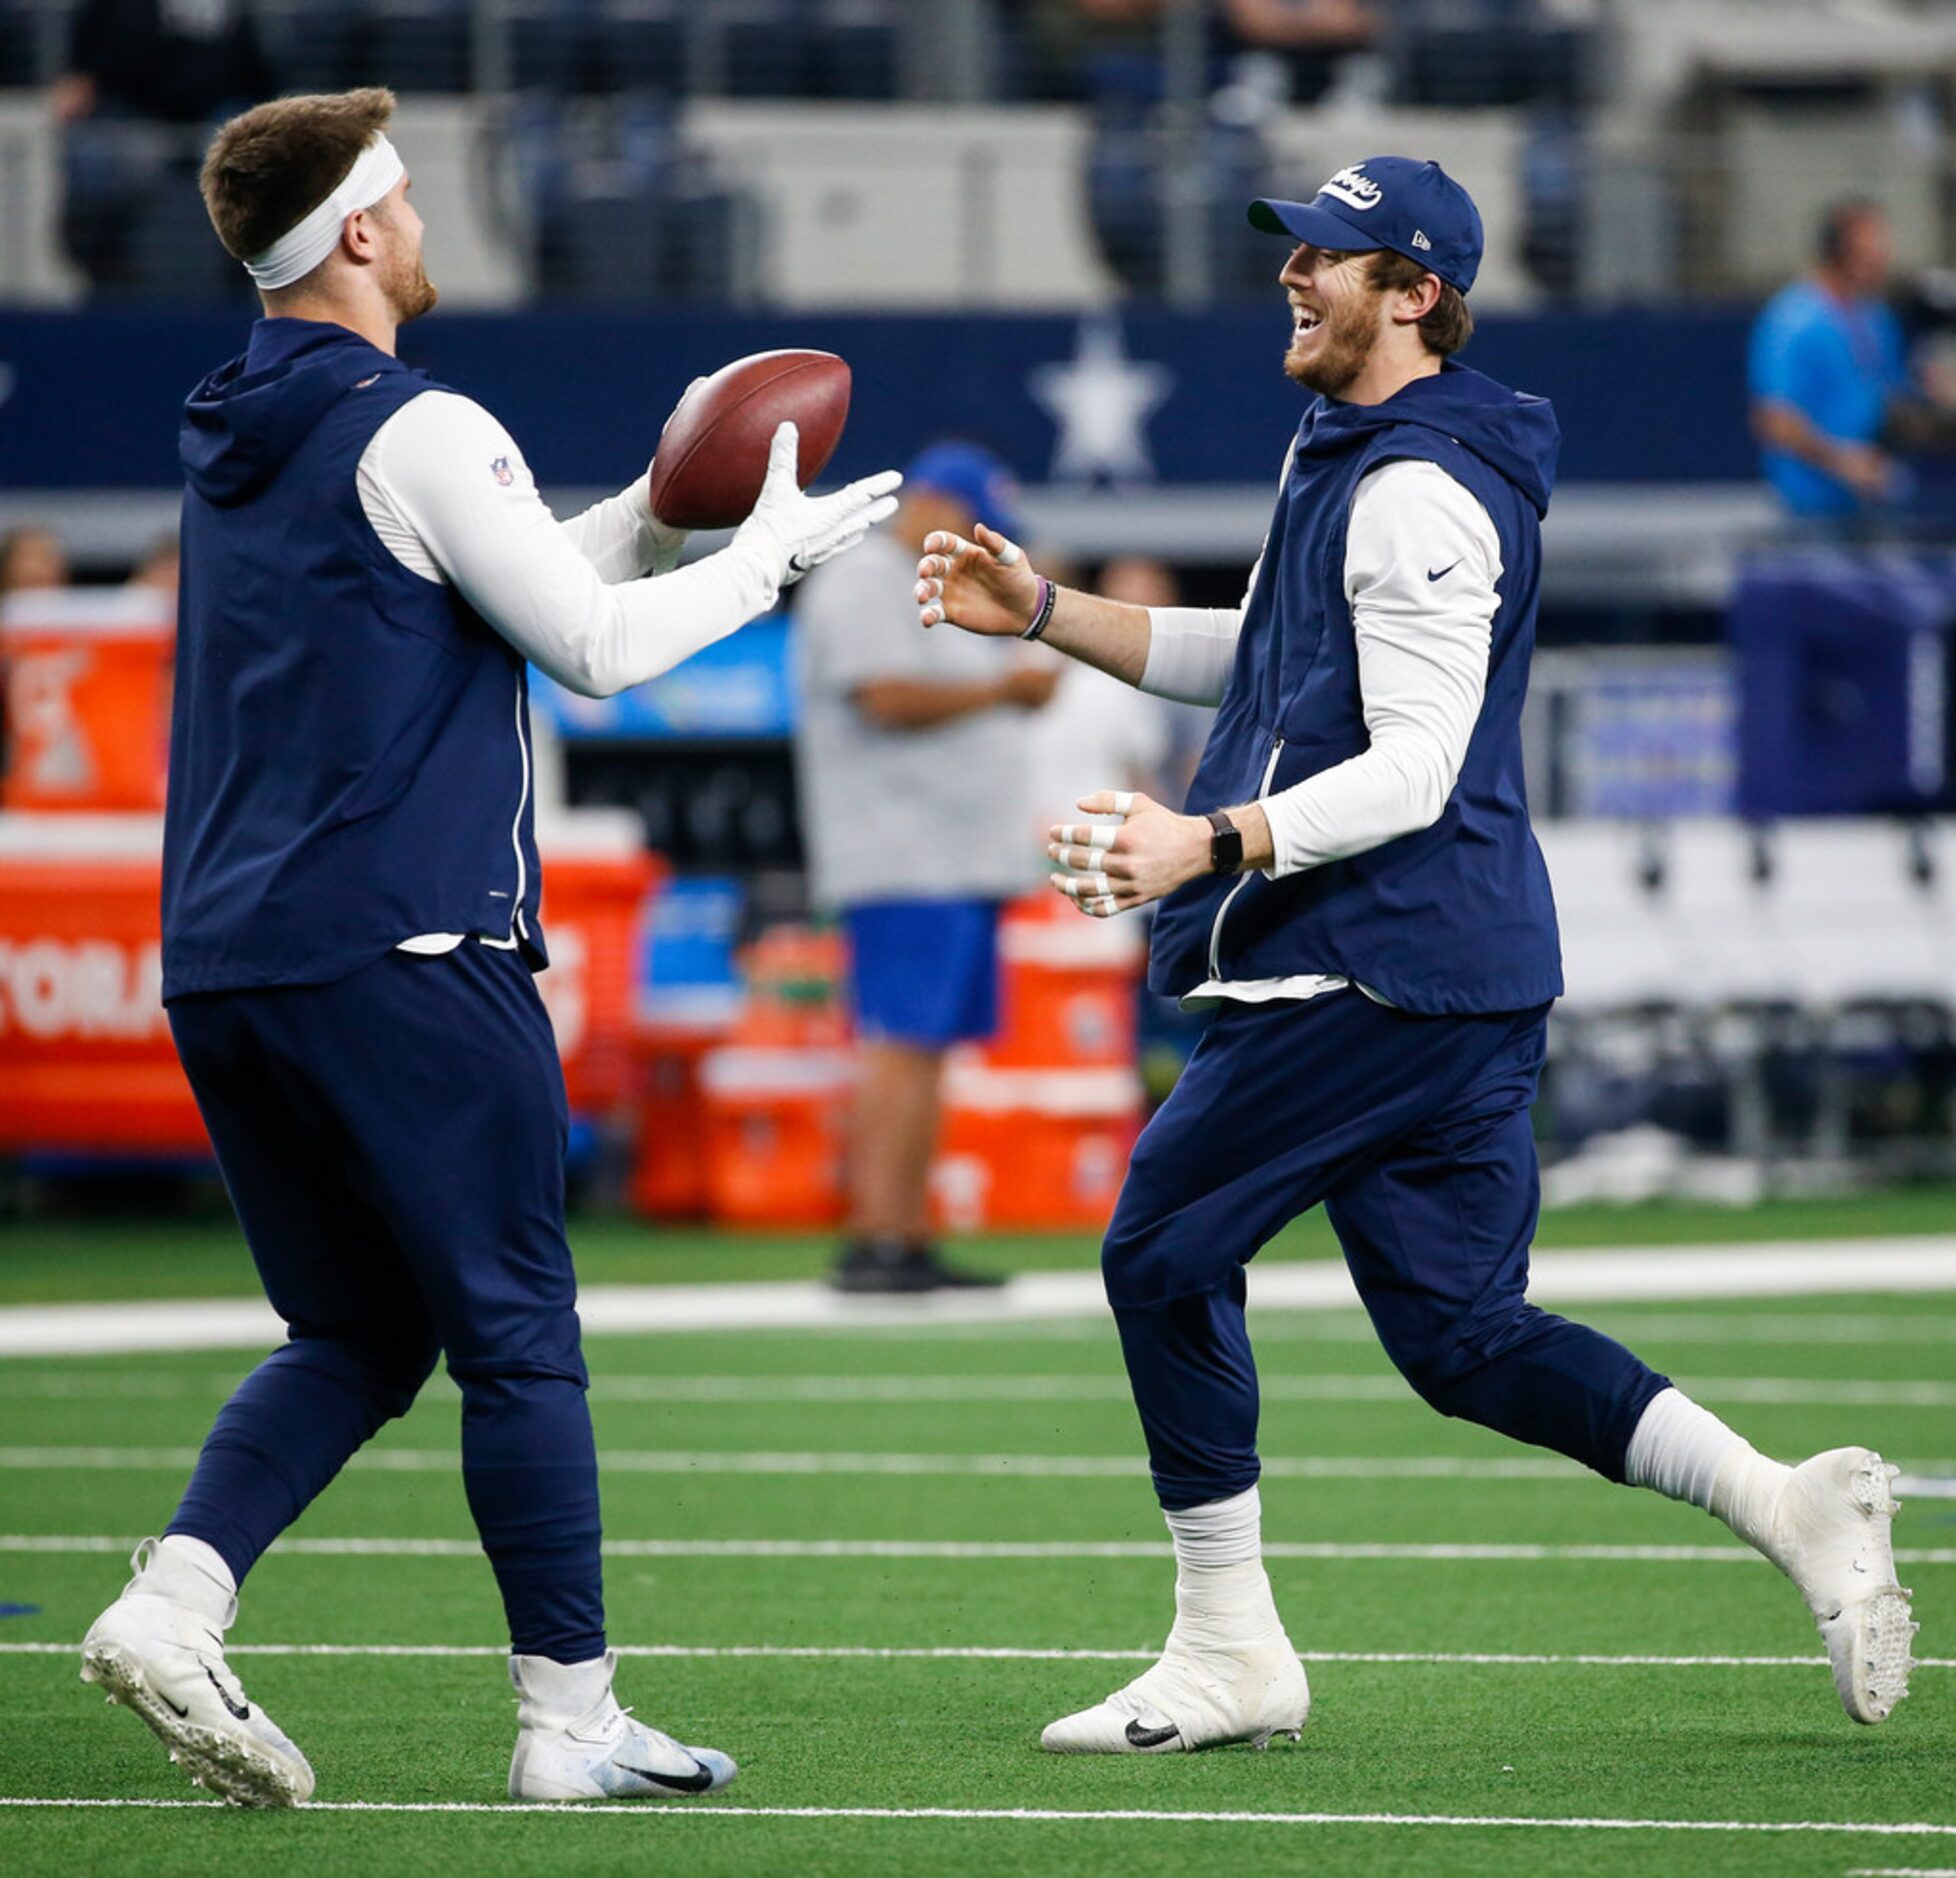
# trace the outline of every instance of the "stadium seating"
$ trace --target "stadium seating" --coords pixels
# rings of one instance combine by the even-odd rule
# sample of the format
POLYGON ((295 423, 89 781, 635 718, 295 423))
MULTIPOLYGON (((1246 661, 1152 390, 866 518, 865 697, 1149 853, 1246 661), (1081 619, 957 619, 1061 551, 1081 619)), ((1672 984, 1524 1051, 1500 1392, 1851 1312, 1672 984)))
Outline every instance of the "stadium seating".
POLYGON ((665 303, 696 298, 724 302, 741 298, 743 254, 751 235, 751 212, 743 196, 720 181, 702 156, 684 143, 670 105, 642 92, 599 105, 570 105, 538 94, 519 99, 507 116, 501 151, 520 216, 533 235, 536 274, 544 292, 571 303, 665 303))

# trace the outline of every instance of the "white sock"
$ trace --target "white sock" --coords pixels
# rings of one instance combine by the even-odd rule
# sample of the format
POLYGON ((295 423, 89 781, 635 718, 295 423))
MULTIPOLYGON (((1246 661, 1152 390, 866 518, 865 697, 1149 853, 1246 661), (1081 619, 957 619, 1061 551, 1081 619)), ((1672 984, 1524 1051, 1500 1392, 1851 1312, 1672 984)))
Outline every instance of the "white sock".
POLYGON ((1758 1453, 1745 1439, 1674 1387, 1654 1396, 1633 1433, 1626 1456, 1626 1480, 1708 1511, 1756 1549, 1767 1551, 1774 1509, 1791 1469, 1758 1453))
POLYGON ((1259 1491, 1255 1486, 1228 1499, 1165 1513, 1177 1560, 1176 1619, 1170 1640, 1197 1649, 1235 1645, 1281 1628, 1261 1554, 1259 1491))
POLYGON ((237 1586, 234 1576, 221 1554, 206 1542, 188 1535, 172 1534, 160 1539, 143 1574, 147 1589, 197 1611, 222 1628, 229 1623, 237 1586))

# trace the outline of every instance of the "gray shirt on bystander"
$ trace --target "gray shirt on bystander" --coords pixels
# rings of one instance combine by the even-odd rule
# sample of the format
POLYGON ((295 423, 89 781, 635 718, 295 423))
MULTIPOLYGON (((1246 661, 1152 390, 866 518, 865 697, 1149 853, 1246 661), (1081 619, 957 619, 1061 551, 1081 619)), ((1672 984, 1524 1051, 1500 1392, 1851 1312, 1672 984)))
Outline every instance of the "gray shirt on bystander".
POLYGON ((885 678, 982 683, 1003 678, 1021 657, 1017 643, 918 625, 914 553, 892 535, 874 535, 857 551, 815 571, 796 591, 794 636, 800 697, 796 752, 801 815, 815 903, 826 910, 871 901, 1013 897, 1038 883, 1044 856, 1028 791, 1028 726, 1023 712, 1009 706, 981 710, 926 729, 885 729, 859 710, 852 694, 863 684, 885 678))

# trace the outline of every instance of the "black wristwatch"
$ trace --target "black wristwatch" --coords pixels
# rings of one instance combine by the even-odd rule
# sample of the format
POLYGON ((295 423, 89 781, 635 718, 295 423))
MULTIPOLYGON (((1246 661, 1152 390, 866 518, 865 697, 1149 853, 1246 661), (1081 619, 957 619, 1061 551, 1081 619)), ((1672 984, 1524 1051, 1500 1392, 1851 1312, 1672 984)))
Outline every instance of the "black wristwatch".
POLYGON ((1241 871, 1244 857, 1243 834, 1223 810, 1209 811, 1206 817, 1213 831, 1210 845, 1211 871, 1220 874, 1235 874, 1241 871))

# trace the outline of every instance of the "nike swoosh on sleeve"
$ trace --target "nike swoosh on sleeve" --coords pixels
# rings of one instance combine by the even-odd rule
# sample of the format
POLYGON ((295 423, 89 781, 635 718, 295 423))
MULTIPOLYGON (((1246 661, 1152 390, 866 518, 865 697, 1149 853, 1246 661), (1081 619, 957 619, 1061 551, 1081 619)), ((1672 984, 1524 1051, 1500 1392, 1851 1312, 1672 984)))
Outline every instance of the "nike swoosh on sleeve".
POLYGON ((1439 570, 1428 570, 1426 577, 1429 582, 1435 582, 1443 578, 1461 563, 1458 558, 1456 561, 1439 570))

